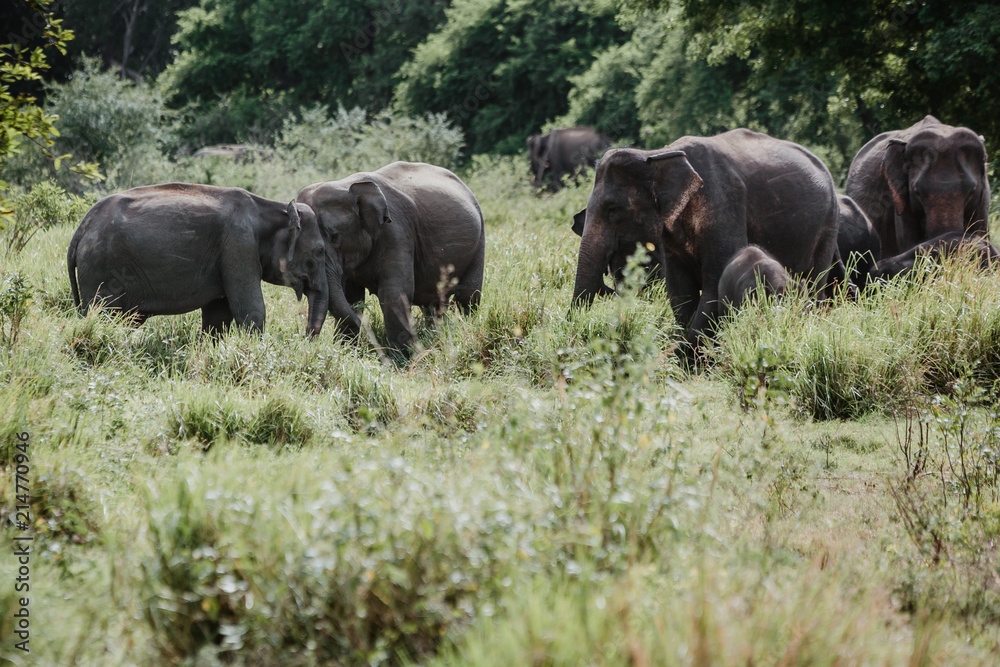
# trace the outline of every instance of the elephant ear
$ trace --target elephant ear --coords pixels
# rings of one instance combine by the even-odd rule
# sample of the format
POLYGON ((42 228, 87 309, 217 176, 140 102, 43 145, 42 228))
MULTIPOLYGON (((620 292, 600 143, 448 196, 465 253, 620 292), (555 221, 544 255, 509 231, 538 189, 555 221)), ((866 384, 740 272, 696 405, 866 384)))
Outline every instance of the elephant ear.
POLYGON ((902 215, 906 208, 909 200, 907 168, 905 162, 905 154, 906 142, 892 137, 889 142, 882 161, 881 170, 890 191, 897 214, 902 215))
POLYGON ((391 222, 388 214, 387 203, 382 191, 376 183, 369 181, 363 181, 351 185, 349 189, 350 194, 354 196, 356 208, 363 227, 373 240, 379 236, 382 225, 391 222))
POLYGON ((685 209, 693 196, 702 186, 704 181, 690 163, 684 151, 668 151, 646 157, 645 161, 654 167, 656 174, 653 185, 653 193, 665 227, 670 229, 673 223, 685 209))
POLYGON ((294 199, 288 205, 286 212, 288 219, 287 229, 288 231, 288 247, 284 257, 279 260, 280 267, 282 272, 286 271, 287 264, 293 260, 294 252, 298 237, 301 230, 301 220, 294 199))
POLYGON ((583 209, 574 215, 572 227, 573 232, 582 237, 586 220, 586 209, 583 209))

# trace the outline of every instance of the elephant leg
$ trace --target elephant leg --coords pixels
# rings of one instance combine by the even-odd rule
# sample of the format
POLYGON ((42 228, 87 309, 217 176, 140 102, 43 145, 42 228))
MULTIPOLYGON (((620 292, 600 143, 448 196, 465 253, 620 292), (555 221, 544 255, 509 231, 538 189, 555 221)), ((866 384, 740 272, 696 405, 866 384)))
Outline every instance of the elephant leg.
POLYGON ((202 331, 214 337, 222 335, 234 323, 234 317, 227 300, 223 298, 214 301, 206 305, 202 309, 202 331))
POLYGON ((411 309, 413 290, 412 278, 404 285, 390 283, 379 288, 378 296, 384 319, 386 334, 391 348, 408 356, 409 348, 414 336, 411 320, 411 309))
POLYGON ((676 320, 679 326, 686 330, 691 323, 697 310, 700 288, 695 275, 680 264, 676 258, 668 255, 664 261, 664 275, 669 296, 676 320))
POLYGON ((485 256, 485 247, 482 243, 477 252, 477 256, 456 285, 452 292, 453 297, 458 304, 464 314, 468 314, 477 308, 480 300, 484 272, 485 256))
POLYGON ((260 264, 256 242, 230 250, 228 255, 223 256, 222 264, 223 288, 236 326, 240 326, 256 332, 262 332, 265 324, 265 306, 261 285, 260 264))

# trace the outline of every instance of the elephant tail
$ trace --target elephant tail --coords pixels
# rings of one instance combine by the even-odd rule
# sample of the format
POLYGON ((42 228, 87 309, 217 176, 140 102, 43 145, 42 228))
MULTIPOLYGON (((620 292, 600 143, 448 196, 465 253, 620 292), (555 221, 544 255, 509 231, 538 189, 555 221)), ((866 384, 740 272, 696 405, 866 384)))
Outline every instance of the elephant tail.
POLYGON ((78 284, 77 273, 77 250, 82 234, 83 224, 74 235, 67 252, 67 263, 70 283, 72 295, 75 306, 79 309, 81 304, 81 298, 78 284))

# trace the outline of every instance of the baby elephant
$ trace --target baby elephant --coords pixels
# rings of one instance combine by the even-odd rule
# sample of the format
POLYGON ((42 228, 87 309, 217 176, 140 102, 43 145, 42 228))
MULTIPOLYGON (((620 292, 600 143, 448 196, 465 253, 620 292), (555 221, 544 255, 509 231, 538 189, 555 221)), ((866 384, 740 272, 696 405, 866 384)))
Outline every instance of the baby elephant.
POLYGON ((260 281, 293 287, 299 298, 305 293, 309 304, 307 333, 319 334, 327 313, 328 287, 325 272, 325 247, 314 212, 307 206, 264 199, 242 189, 178 183, 139 187, 103 198, 87 213, 73 237, 66 257, 74 302, 83 315, 94 302, 131 315, 136 325, 153 315, 179 314, 201 309, 203 330, 215 334, 233 324, 258 331, 263 329, 266 313, 260 281))
POLYGON ((447 169, 423 163, 396 162, 369 173, 358 173, 338 181, 324 182, 305 186, 296 198, 316 211, 327 246, 327 268, 329 287, 329 308, 342 332, 355 336, 360 330, 360 318, 351 305, 365 298, 365 289, 378 296, 390 345, 406 355, 414 334, 410 325, 411 305, 441 309, 451 297, 466 310, 475 306, 480 299, 485 259, 485 227, 478 201, 467 185, 447 169))
POLYGON ((724 269, 720 278, 718 290, 720 305, 720 315, 725 316, 736 312, 747 300, 752 298, 758 285, 763 285, 765 293, 771 295, 782 294, 793 281, 783 266, 773 257, 757 245, 748 245, 733 256, 724 269))
POLYGON ((1000 253, 986 236, 959 231, 951 231, 917 245, 905 252, 892 257, 885 258, 876 263, 867 273, 866 285, 879 280, 884 281, 912 271, 919 257, 929 261, 937 263, 942 259, 966 252, 977 258, 981 269, 986 270, 997 265, 1000 260, 1000 253))
POLYGON ((881 241, 870 220, 853 199, 845 195, 838 195, 839 213, 837 242, 840 255, 846 267, 850 272, 848 277, 853 283, 858 284, 875 263, 881 259, 881 241))

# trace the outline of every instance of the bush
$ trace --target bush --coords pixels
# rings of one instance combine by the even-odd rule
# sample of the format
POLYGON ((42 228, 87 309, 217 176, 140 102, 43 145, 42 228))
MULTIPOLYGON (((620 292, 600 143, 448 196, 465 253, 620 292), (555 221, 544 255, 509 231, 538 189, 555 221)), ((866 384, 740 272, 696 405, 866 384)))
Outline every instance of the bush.
POLYGON ((176 404, 167 429, 179 440, 196 439, 206 451, 217 443, 234 440, 242 440, 248 443, 272 446, 279 448, 303 446, 312 438, 313 431, 301 408, 290 398, 278 395, 269 397, 263 404, 245 403, 231 399, 227 396, 206 389, 196 391, 176 404))
POLYGON ((16 212, 12 221, 5 231, 6 237, 6 254, 8 258, 21 253, 35 234, 60 224, 78 224, 83 218, 94 202, 91 198, 73 195, 68 193, 50 179, 36 184, 29 191, 13 196, 9 202, 16 212))
POLYGON ((308 164, 321 173, 338 174, 373 170, 397 160, 429 163, 452 169, 457 165, 463 143, 463 132, 451 126, 444 114, 430 114, 423 118, 398 116, 386 110, 369 118, 364 110, 357 108, 347 111, 342 107, 332 116, 324 105, 301 109, 297 117, 288 116, 276 143, 276 159, 291 164, 308 164))
MULTIPOLYGON (((172 141, 170 117, 159 94, 150 85, 123 80, 114 71, 101 71, 99 59, 83 58, 80 69, 73 73, 67 83, 54 83, 47 86, 46 112, 57 115, 60 134, 52 150, 55 154, 70 153, 78 160, 98 161, 107 178, 106 189, 110 191, 125 189, 130 186, 164 181, 168 166, 162 155, 163 147, 172 141)), ((26 185, 37 181, 43 174, 55 178, 61 186, 79 193, 86 187, 79 176, 62 170, 53 172, 47 159, 36 149, 28 149, 4 166, 11 183, 26 185)))
POLYGON ((16 343, 20 334, 22 322, 28 311, 28 305, 32 296, 32 289, 30 284, 22 274, 18 273, 5 274, 0 282, 0 342, 8 349, 12 348, 16 343))
POLYGON ((950 396, 936 395, 922 410, 909 413, 898 443, 906 473, 892 488, 896 514, 916 548, 916 553, 905 561, 899 587, 904 606, 915 610, 947 599, 947 606, 933 609, 935 613, 956 612, 983 627, 992 627, 1000 616, 1000 587, 996 579, 996 545, 1000 537, 1000 410, 993 399, 967 375, 952 383, 950 396))
MULTIPOLYGON (((33 455, 31 465, 31 476, 29 481, 30 501, 28 513, 32 532, 36 539, 56 538, 78 544, 90 542, 96 539, 99 529, 98 518, 98 505, 87 492, 88 482, 78 472, 65 470, 58 466, 40 465, 33 455)), ((0 490, 9 498, 15 498, 15 476, 3 474, 0 478, 0 490)), ((13 503, 0 506, 0 521, 5 526, 13 524, 15 516, 13 503)))

